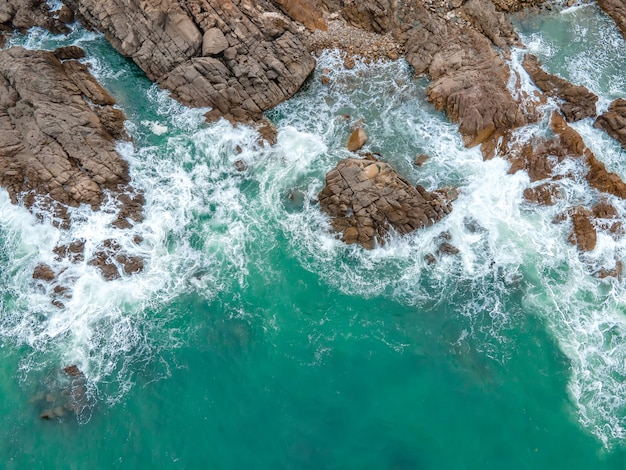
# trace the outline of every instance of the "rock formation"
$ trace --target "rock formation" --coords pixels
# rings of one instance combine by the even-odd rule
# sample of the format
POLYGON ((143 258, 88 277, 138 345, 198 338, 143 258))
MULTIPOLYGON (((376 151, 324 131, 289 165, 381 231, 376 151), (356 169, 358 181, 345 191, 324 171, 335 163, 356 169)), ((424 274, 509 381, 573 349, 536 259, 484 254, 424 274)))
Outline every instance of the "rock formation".
POLYGON ((0 48, 4 45, 4 33, 12 32, 13 28, 25 33, 30 27, 37 26, 49 30, 56 34, 69 32, 69 29, 64 24, 68 18, 64 16, 60 18, 55 18, 49 8, 48 4, 43 0, 4 0, 0 2, 0 48))
POLYGON ((208 119, 215 119, 224 116, 233 121, 244 122, 261 119, 263 112, 293 95, 313 70, 316 63, 298 36, 298 25, 282 12, 291 14, 313 27, 321 24, 314 11, 306 7, 307 2, 283 1, 278 2, 282 9, 267 2, 224 0, 148 0, 140 3, 115 0, 104 2, 93 0, 64 0, 84 23, 103 32, 111 43, 120 53, 131 58, 145 71, 149 78, 170 91, 176 99, 191 107, 212 107, 208 119))
POLYGON ((366 159, 351 159, 340 161, 326 176, 326 186, 318 196, 322 209, 330 216, 333 229, 342 234, 342 240, 348 244, 357 243, 368 249, 372 249, 376 243, 383 245, 388 234, 392 229, 400 234, 409 233, 417 229, 430 226, 447 215, 452 210, 450 199, 445 191, 429 192, 421 186, 414 187, 397 173, 388 163, 366 159))
POLYGON ((609 135, 619 142, 626 150, 626 100, 620 98, 612 102, 607 111, 598 117, 594 123, 594 127, 605 130, 609 135))
MULTIPOLYGON (((509 77, 509 70, 492 46, 492 41, 474 29, 464 25, 449 22, 418 5, 412 13, 419 19, 413 26, 404 32, 406 40, 406 59, 414 68, 417 74, 427 73, 432 81, 428 91, 428 100, 434 104, 437 109, 444 110, 450 120, 459 124, 459 131, 463 135, 466 145, 470 147, 483 143, 489 138, 525 124, 526 120, 519 105, 513 98, 507 88, 509 77)), ((497 42, 501 44, 513 43, 515 39, 495 30, 491 36, 500 38, 497 42)), ((479 16, 478 2, 475 2, 474 16, 479 16)), ((490 11, 485 9, 484 14, 489 15, 490 11)))
POLYGON ((598 98, 585 87, 574 85, 558 76, 547 73, 541 68, 541 64, 535 55, 527 54, 524 58, 522 65, 538 88, 547 94, 560 100, 559 107, 568 122, 574 122, 589 117, 596 117, 596 103, 598 98))
MULTIPOLYGON (((18 47, 0 51, 0 140, 3 144, 0 155, 3 170, 0 174, 0 184, 7 189, 13 203, 23 202, 27 207, 37 205, 50 208, 56 217, 55 222, 62 227, 68 227, 71 222, 67 208, 85 204, 96 210, 111 196, 117 208, 117 217, 112 224, 119 228, 127 228, 142 220, 143 196, 133 190, 129 183, 128 164, 116 151, 116 138, 127 138, 124 128, 124 114, 114 106, 115 101, 108 92, 97 83, 85 65, 75 60, 60 61, 58 57, 79 56, 84 53, 76 47, 51 52, 27 50, 18 47)), ((82 260, 84 240, 54 250, 58 256, 76 262, 82 260)), ((33 280, 55 283, 58 274, 51 266, 40 265, 33 272, 33 280)), ((122 265, 126 273, 138 272, 138 262, 117 250, 108 253, 122 265)), ((65 286, 55 285, 55 293, 68 298, 65 286)), ((62 301, 55 299, 57 305, 62 307, 62 301)))

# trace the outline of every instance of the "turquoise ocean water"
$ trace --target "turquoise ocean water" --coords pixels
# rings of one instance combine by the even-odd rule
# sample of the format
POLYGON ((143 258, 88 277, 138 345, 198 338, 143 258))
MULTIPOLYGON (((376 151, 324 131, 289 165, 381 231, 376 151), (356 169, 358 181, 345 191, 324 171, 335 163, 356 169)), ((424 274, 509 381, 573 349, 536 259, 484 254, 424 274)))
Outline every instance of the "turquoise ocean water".
MULTIPOLYGON (((6 192, 0 191, 0 452, 2 468, 107 468, 462 469, 626 469, 626 289, 621 279, 598 280, 589 273, 597 266, 611 266, 626 255, 626 242, 600 234, 596 251, 582 257, 567 241, 568 227, 551 223, 554 216, 575 204, 594 202, 598 197, 580 177, 563 184, 564 199, 552 208, 524 204, 521 193, 530 184, 525 174, 507 175, 508 164, 498 158, 484 163, 478 150, 465 150, 455 127, 425 101, 427 80, 414 78, 405 62, 359 65, 352 71, 343 70, 339 53, 330 51, 320 56, 316 73, 295 97, 266 114, 280 130, 276 147, 259 147, 254 129, 203 123, 203 110, 188 110, 151 84, 134 64, 118 55, 101 36, 76 27, 68 38, 37 31, 11 39, 10 45, 49 49, 73 43, 85 48, 92 71, 125 111, 133 144, 120 144, 119 151, 129 160, 134 184, 146 192, 145 221, 127 232, 111 228, 112 213, 75 209, 71 232, 62 232, 9 201, 6 192), (315 201, 327 171, 348 154, 344 146, 351 124, 363 117, 369 138, 367 149, 378 152, 409 180, 431 189, 451 185, 461 190, 452 214, 435 226, 368 252, 335 240, 315 201), (114 237, 127 251, 146 258, 145 272, 107 283, 86 263, 61 266, 51 249, 77 238, 85 238, 87 256, 101 241, 114 237), (87 377, 88 406, 78 415, 42 422, 39 394, 59 391, 59 368, 76 363, 87 377), (49 292, 31 281, 33 267, 42 261, 64 269, 61 279, 73 294, 63 310, 50 305, 49 292), (436 250, 438 234, 447 230, 461 253, 428 266, 423 256, 436 250), (411 163, 420 152, 432 156, 421 169, 411 163), (322 68, 330 69, 331 85, 323 86, 319 79, 322 68), (248 164, 244 173, 234 169, 237 159, 248 164)), ((592 5, 515 20, 524 41, 552 72, 587 86, 600 97, 598 111, 626 92, 626 45, 608 18, 592 5)), ((611 170, 626 178, 625 151, 586 120, 574 126, 611 170)), ((523 89, 532 90, 518 64, 524 51, 513 51, 511 64, 523 89)), ((544 122, 521 130, 521 134, 546 132, 544 122)), ((575 165, 566 162, 559 171, 577 174, 575 165)), ((625 214, 624 201, 612 201, 625 214)))

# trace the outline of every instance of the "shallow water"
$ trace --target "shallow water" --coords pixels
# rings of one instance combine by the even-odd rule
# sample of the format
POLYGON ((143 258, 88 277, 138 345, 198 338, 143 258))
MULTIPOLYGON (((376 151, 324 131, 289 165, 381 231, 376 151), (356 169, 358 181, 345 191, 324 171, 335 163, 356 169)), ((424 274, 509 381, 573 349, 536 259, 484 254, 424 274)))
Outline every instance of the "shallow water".
MULTIPOLYGON (((152 85, 130 61, 119 56, 101 36, 77 28, 68 39, 37 31, 10 42, 40 49, 75 43, 86 49, 94 74, 112 93, 126 114, 134 143, 120 145, 119 151, 129 160, 133 182, 146 193, 145 220, 127 232, 111 228, 112 213, 76 209, 70 234, 38 221, 25 208, 11 205, 5 191, 0 191, 0 357, 3 424, 0 428, 0 457, 7 468, 147 468, 507 468, 625 468, 626 291, 621 280, 596 280, 589 266, 613 264, 624 257, 625 243, 600 235, 597 250, 583 257, 567 242, 568 226, 551 224, 553 216, 574 204, 599 198, 580 178, 564 185, 565 198, 556 207, 539 208, 523 203, 522 193, 529 183, 525 174, 507 175, 508 164, 498 158, 484 163, 478 149, 465 150, 455 127, 425 101, 427 81, 415 80, 405 62, 359 65, 352 71, 343 70, 338 52, 324 53, 312 78, 297 96, 267 113, 279 130, 278 144, 272 148, 259 147, 255 130, 222 122, 204 125, 201 111, 181 107, 152 85), (336 241, 315 201, 327 171, 349 154, 343 147, 352 123, 364 118, 369 150, 381 153, 403 176, 430 189, 450 185, 461 189, 452 214, 437 225, 368 252, 336 241), (116 238, 128 252, 147 258, 145 272, 107 283, 87 263, 67 265, 62 277, 74 294, 63 310, 50 305, 48 293, 31 282, 32 269, 40 262, 55 263, 52 247, 75 238, 86 238, 86 257, 103 239, 116 238), (87 374, 90 407, 78 416, 51 423, 39 420, 40 405, 28 400, 52 382, 59 368, 75 363, 87 374), (423 256, 436 250, 439 233, 447 230, 461 253, 428 266, 423 256), (422 152, 432 157, 419 169, 411 162, 422 152), (331 85, 323 86, 319 79, 324 68, 330 69, 331 85), (245 173, 234 169, 237 159, 247 162, 245 173)), ((524 40, 550 71, 590 88, 600 96, 599 111, 626 91, 619 66, 626 47, 608 19, 592 5, 517 22, 524 40), (600 49, 602 40, 617 45, 600 49)), ((575 125, 595 153, 614 171, 625 177, 624 150, 586 121, 575 125)), ((543 132, 541 125, 521 132, 543 132)), ((624 212, 623 201, 612 201, 624 212)))

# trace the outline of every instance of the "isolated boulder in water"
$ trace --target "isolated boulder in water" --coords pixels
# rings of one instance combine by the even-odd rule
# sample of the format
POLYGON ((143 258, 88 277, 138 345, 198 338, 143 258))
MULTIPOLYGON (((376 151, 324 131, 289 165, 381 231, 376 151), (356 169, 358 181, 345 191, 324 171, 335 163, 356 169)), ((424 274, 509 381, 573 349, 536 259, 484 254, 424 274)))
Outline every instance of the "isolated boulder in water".
POLYGON ((358 150, 363 147, 367 140, 367 136, 364 130, 359 127, 352 132, 349 137, 346 145, 349 151, 354 152, 358 150))
POLYGON ((323 211, 330 215, 333 229, 342 234, 343 241, 349 244, 358 243, 368 249, 372 249, 376 242, 383 245, 385 236, 392 230, 404 235, 418 229, 432 225, 451 212, 450 197, 445 191, 427 191, 421 186, 414 187, 394 170, 388 163, 378 161, 355 159, 347 159, 338 163, 336 167, 326 175, 326 186, 318 196, 323 211))

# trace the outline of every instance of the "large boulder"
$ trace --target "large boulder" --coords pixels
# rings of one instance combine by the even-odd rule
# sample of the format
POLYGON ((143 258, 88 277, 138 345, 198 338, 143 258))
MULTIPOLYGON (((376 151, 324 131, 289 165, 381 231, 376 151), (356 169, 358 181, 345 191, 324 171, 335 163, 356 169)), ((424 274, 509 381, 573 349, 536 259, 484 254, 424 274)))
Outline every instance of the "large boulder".
POLYGON ((522 61, 522 65, 538 88, 544 92, 549 96, 556 97, 559 101, 559 107, 568 122, 574 122, 588 117, 592 117, 596 116, 596 105, 598 98, 585 87, 572 84, 564 79, 555 75, 547 73, 541 68, 541 64, 537 57, 531 54, 527 54, 522 61))
MULTIPOLYGON (((189 106, 214 108, 207 117, 212 120, 223 116, 233 121, 245 122, 261 120, 262 112, 275 106, 295 93, 315 67, 315 60, 309 53, 297 33, 298 26, 276 6, 268 2, 224 0, 200 0, 192 2, 177 0, 147 0, 140 2, 128 2, 124 0, 64 0, 80 20, 90 27, 100 30, 120 53, 130 57, 145 71, 149 78, 170 91, 175 99, 189 106)), ((280 1, 279 5, 297 17, 307 12, 306 2, 280 1)))
POLYGON ((318 196, 322 210, 330 216, 333 229, 342 234, 342 240, 348 244, 357 243, 368 249, 373 249, 376 243, 383 244, 389 232, 394 231, 400 234, 407 234, 417 229, 430 226, 450 213, 452 209, 446 191, 429 192, 421 186, 414 187, 386 162, 350 158, 339 162, 336 167, 326 175, 326 186, 318 196))
POLYGON ((605 130, 609 135, 619 142, 626 150, 626 99, 619 98, 612 102, 607 111, 598 117, 594 123, 594 127, 605 130))

